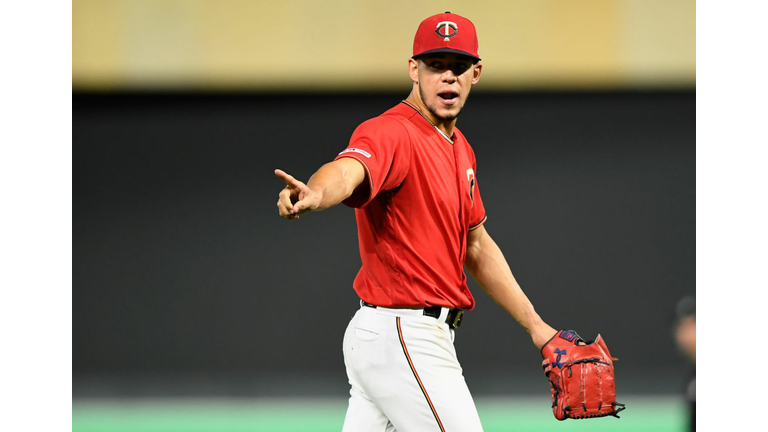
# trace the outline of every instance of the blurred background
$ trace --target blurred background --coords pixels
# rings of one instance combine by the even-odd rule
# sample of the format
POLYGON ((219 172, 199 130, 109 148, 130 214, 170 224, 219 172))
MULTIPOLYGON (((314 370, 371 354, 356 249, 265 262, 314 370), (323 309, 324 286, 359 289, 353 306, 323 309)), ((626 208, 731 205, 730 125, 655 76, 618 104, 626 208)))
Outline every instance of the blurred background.
POLYGON ((405 99, 411 88, 406 69, 416 28, 423 18, 446 10, 471 18, 477 28, 484 68, 458 123, 478 154, 477 176, 489 217, 486 224, 538 312, 554 327, 575 329, 587 339, 601 333, 616 358, 618 400, 629 404, 621 420, 603 419, 587 425, 555 422, 548 407, 549 388, 539 366, 541 357, 522 328, 470 281, 477 303, 456 334, 457 352, 487 431, 529 424, 538 429, 602 430, 622 422, 623 430, 686 430, 687 392, 696 364, 675 343, 676 305, 696 291, 696 2, 691 0, 402 1, 76 0, 72 4, 73 287, 72 346, 73 430, 340 430, 348 389, 341 350, 343 331, 359 305, 351 284, 360 266, 353 210, 343 206, 288 222, 278 217, 275 205, 282 183, 272 172, 278 167, 304 180, 346 146, 354 127, 405 99))

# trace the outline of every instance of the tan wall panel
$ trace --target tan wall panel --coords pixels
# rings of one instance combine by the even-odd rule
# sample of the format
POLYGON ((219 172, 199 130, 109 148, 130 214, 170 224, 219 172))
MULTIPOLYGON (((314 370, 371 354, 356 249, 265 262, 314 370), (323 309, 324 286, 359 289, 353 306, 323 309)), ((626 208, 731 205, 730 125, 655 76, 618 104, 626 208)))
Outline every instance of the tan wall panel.
POLYGON ((543 86, 615 85, 619 81, 621 70, 618 60, 621 47, 615 36, 620 30, 617 3, 609 0, 568 2, 555 0, 532 2, 509 2, 493 16, 485 17, 484 28, 492 30, 485 39, 482 50, 486 58, 486 84, 508 88, 543 86))
POLYGON ((624 0, 623 4, 624 10, 624 48, 622 52, 623 60, 627 66, 628 79, 639 85, 661 83, 677 83, 694 85, 696 77, 696 0, 673 1, 661 0, 631 1, 624 0))
POLYGON ((290 90, 363 90, 407 88, 406 61, 410 55, 414 31, 424 17, 447 10, 469 17, 477 26, 485 68, 480 87, 488 89, 608 87, 695 84, 695 2, 688 0, 617 0, 419 1, 290 0, 278 1, 225 0, 73 0, 73 87, 79 89, 163 88, 290 90))
POLYGON ((120 79, 120 73, 123 66, 121 51, 121 40, 125 32, 117 20, 119 4, 115 2, 94 0, 74 0, 73 4, 72 19, 72 48, 73 84, 79 82, 89 85, 98 85, 115 82, 120 79))

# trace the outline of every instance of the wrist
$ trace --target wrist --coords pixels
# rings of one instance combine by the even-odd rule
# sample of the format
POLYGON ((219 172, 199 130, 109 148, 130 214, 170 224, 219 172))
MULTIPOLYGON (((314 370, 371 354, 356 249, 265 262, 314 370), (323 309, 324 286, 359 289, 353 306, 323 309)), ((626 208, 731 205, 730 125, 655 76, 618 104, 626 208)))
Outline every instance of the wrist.
POLYGON ((553 338, 558 331, 542 321, 539 325, 532 329, 530 333, 534 344, 540 350, 547 342, 553 338))

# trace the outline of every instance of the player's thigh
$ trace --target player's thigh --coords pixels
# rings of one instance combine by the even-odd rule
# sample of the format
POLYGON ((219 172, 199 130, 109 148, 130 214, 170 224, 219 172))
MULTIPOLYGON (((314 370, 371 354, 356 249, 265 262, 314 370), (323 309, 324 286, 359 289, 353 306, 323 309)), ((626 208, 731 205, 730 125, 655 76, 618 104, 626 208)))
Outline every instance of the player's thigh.
POLYGON ((345 333, 343 347, 344 359, 350 386, 350 397, 342 432, 374 431, 379 432, 391 432, 396 431, 389 420, 367 394, 367 389, 371 387, 371 381, 377 381, 369 377, 379 378, 386 374, 386 359, 383 355, 387 348, 386 333, 386 319, 378 316, 372 308, 361 308, 350 322, 345 333))
POLYGON ((384 392, 387 397, 373 398, 379 407, 400 432, 453 431, 474 432, 483 431, 472 396, 469 391, 454 349, 450 332, 445 325, 435 323, 426 318, 422 320, 400 320, 397 326, 397 333, 399 353, 393 360, 389 386, 396 387, 393 392, 384 392))
POLYGON ((350 392, 350 396, 349 403, 344 422, 342 432, 356 432, 365 431, 388 432, 396 430, 385 415, 363 394, 357 389, 353 387, 350 392))

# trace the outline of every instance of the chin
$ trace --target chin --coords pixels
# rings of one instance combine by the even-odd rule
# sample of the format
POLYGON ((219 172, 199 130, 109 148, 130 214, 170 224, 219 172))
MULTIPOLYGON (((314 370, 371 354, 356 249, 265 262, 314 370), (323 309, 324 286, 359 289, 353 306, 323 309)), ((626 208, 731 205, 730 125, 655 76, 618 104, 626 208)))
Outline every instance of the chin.
POLYGON ((458 109, 448 110, 440 110, 440 112, 436 112, 437 117, 443 120, 447 121, 451 121, 456 120, 459 115, 461 110, 459 107, 458 109))
POLYGON ((461 111, 461 107, 447 108, 441 105, 439 101, 432 104, 427 104, 427 107, 434 116, 439 119, 445 121, 451 121, 456 119, 461 111))

